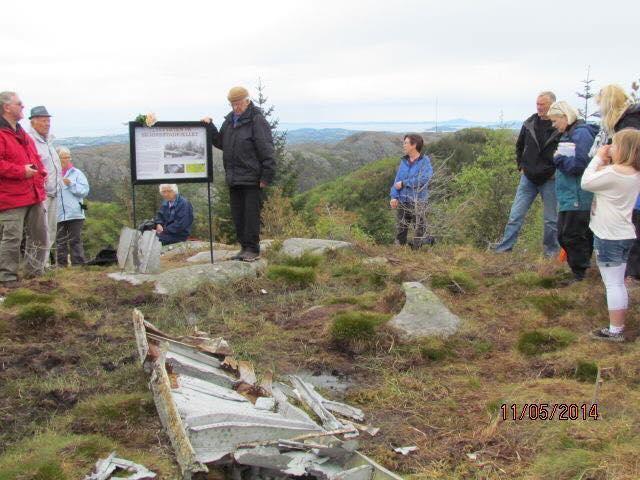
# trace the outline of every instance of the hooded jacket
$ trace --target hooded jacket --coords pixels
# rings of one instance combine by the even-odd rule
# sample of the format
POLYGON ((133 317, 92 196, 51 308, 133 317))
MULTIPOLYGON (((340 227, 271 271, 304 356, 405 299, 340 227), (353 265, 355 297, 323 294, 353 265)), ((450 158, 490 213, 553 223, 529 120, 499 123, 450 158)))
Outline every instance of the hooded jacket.
POLYGON ((46 193, 48 197, 56 197, 61 193, 62 181, 62 169, 58 154, 53 145, 51 136, 45 139, 36 131, 32 128, 29 133, 33 139, 38 153, 44 166, 48 173, 45 185, 46 193))
POLYGON ((548 181, 555 173, 555 167, 553 161, 553 155, 556 150, 561 134, 554 127, 548 127, 548 134, 546 142, 542 145, 539 145, 535 131, 535 121, 538 114, 534 114, 524 122, 516 143, 516 159, 518 167, 531 182, 537 185, 542 185, 548 181))
POLYGON ((261 109, 257 107, 251 102, 248 107, 237 119, 234 126, 233 111, 227 115, 219 131, 211 124, 213 131, 213 145, 223 151, 223 161, 226 182, 230 187, 241 186, 258 186, 261 181, 270 184, 274 181, 275 173, 275 150, 270 126, 266 120, 261 109))
POLYGON ((614 127, 614 131, 617 132, 623 129, 628 128, 640 130, 640 104, 634 104, 627 108, 614 127))
POLYGON ((90 189, 88 181, 85 175, 78 168, 72 167, 62 177, 71 180, 69 185, 62 184, 60 197, 58 195, 58 203, 57 214, 58 222, 73 220, 80 220, 86 218, 82 207, 84 198, 89 194, 90 189))
POLYGON ((33 141, 18 123, 15 131, 4 118, 0 115, 0 211, 34 205, 45 200, 45 180, 47 176, 47 172, 42 163, 33 141), (25 177, 25 166, 31 164, 38 171, 30 178, 25 177))
POLYGON ((422 154, 411 164, 408 155, 402 157, 392 186, 390 190, 390 198, 397 199, 402 203, 414 203, 418 201, 423 202, 427 200, 428 196, 428 185, 433 173, 433 169, 427 155, 422 154), (396 189, 395 183, 402 181, 402 189, 396 189))
POLYGON ((582 120, 578 120, 563 133, 560 139, 560 143, 573 143, 575 147, 575 155, 571 156, 555 154, 553 160, 556 167, 556 194, 560 211, 587 211, 591 209, 593 193, 583 190, 581 184, 582 175, 590 160, 589 152, 599 130, 598 126, 586 123, 582 120))

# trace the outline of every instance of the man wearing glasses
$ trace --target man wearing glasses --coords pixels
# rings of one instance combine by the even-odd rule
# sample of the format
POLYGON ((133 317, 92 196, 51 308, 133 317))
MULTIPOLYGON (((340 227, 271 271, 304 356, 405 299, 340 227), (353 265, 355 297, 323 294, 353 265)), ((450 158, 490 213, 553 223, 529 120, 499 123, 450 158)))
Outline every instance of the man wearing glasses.
POLYGON ((17 286, 20 249, 24 230, 25 242, 25 272, 27 276, 42 275, 48 246, 46 211, 43 203, 46 199, 45 186, 46 171, 38 154, 33 140, 18 123, 23 117, 23 104, 16 92, 0 92, 0 288, 12 288, 17 286))
POLYGON ((223 163, 225 171, 225 178, 230 190, 230 208, 241 250, 233 259, 245 261, 253 261, 258 259, 260 255, 259 235, 260 231, 260 214, 262 199, 262 190, 274 180, 275 171, 274 145, 270 126, 266 120, 261 109, 254 105, 250 99, 248 90, 243 87, 233 87, 227 95, 232 111, 226 116, 219 132, 209 116, 201 119, 213 129, 213 145, 223 151, 223 163))

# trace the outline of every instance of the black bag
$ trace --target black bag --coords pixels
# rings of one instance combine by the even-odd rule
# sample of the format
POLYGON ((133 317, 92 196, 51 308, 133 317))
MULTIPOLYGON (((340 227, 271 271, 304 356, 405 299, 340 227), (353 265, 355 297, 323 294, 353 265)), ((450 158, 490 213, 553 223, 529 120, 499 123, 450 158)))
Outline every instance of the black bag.
POLYGON ((150 230, 154 230, 156 226, 156 222, 153 220, 145 220, 138 226, 138 230, 141 232, 149 231, 150 230))
POLYGON ((99 251, 95 258, 86 262, 85 265, 89 265, 108 266, 113 265, 118 263, 117 255, 117 251, 110 246, 99 251))

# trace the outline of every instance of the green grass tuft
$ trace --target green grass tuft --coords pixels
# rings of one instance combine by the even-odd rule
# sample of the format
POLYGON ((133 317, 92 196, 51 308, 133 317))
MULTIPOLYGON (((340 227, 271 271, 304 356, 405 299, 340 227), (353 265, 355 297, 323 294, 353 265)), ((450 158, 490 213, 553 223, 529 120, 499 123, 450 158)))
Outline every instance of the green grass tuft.
POLYGON ((555 293, 552 293, 548 295, 535 295, 526 297, 526 301, 532 305, 541 312, 548 318, 554 318, 560 316, 573 306, 573 302, 570 300, 555 293))
POLYGON ((316 273, 314 269, 310 267, 302 267, 282 265, 273 265, 267 268, 267 277, 272 280, 277 281, 282 281, 289 285, 295 285, 301 287, 305 287, 316 281, 316 273))
POLYGON ((421 342, 420 349, 420 353, 423 359, 435 362, 453 356, 453 352, 442 339, 434 338, 428 339, 421 342))
POLYGON ((18 289, 8 293, 3 304, 3 305, 8 308, 19 305, 24 305, 32 303, 48 304, 54 300, 54 296, 49 294, 40 294, 27 289, 18 289))
POLYGON ((155 416, 154 402, 150 393, 111 394, 107 395, 102 394, 89 398, 77 404, 72 413, 76 419, 76 424, 84 431, 96 431, 107 432, 114 429, 119 425, 134 424, 139 424, 144 422, 146 418, 155 416))
POLYGON ((20 325, 34 327, 39 327, 49 325, 54 323, 56 318, 56 311, 54 308, 47 305, 39 304, 31 304, 23 307, 19 312, 17 316, 17 321, 20 325))
POLYGON ((290 266, 301 267, 316 267, 322 262, 323 258, 321 255, 317 255, 306 252, 304 254, 298 257, 283 256, 277 263, 290 266))
POLYGON ((596 363, 592 362, 584 361, 579 361, 576 367, 575 372, 575 377, 578 381, 592 383, 596 381, 598 371, 598 367, 596 363))
POLYGON ((453 271, 446 274, 434 274, 431 279, 431 288, 444 288, 448 289, 454 293, 471 293, 476 291, 478 287, 477 283, 469 273, 459 270, 453 271))
POLYGON ((540 329, 522 333, 519 338, 517 345, 517 349, 522 353, 529 356, 555 351, 564 348, 574 341, 576 337, 573 333, 563 328, 557 327, 547 329, 540 329))
POLYGON ((376 327, 381 324, 389 320, 390 315, 369 312, 355 311, 345 312, 335 315, 331 329, 331 336, 333 340, 338 342, 356 340, 372 340, 376 335, 376 327))

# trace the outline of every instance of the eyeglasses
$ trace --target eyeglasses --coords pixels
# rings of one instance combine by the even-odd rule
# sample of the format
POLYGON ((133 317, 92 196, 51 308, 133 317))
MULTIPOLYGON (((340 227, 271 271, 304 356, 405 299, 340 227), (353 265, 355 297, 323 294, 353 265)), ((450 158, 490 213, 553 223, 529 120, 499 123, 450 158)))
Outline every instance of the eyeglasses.
POLYGON ((245 104, 245 102, 249 99, 244 99, 242 100, 233 102, 229 102, 229 105, 232 107, 241 106, 245 104))

